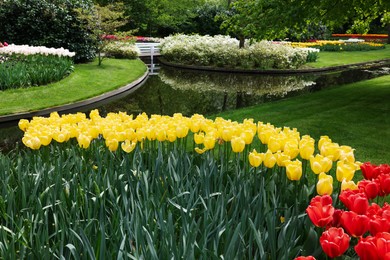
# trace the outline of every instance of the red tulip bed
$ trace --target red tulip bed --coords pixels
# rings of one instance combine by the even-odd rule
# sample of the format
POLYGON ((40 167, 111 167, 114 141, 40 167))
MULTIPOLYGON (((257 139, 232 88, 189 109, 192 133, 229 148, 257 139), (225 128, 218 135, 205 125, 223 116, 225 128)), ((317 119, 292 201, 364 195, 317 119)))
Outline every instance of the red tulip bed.
MULTIPOLYGON (((348 249, 353 248, 361 260, 386 259, 390 259, 390 205, 386 202, 381 206, 374 202, 383 200, 382 198, 390 194, 390 166, 385 164, 377 166, 370 163, 365 163, 360 166, 365 179, 359 182, 357 190, 343 190, 339 196, 339 199, 342 203, 345 209, 335 208, 331 196, 327 195, 314 197, 307 208, 306 211, 310 219, 315 226, 324 229, 320 238, 320 243, 323 250, 329 257, 334 258, 343 255, 348 249)), ((302 257, 298 259, 306 259, 302 257)))

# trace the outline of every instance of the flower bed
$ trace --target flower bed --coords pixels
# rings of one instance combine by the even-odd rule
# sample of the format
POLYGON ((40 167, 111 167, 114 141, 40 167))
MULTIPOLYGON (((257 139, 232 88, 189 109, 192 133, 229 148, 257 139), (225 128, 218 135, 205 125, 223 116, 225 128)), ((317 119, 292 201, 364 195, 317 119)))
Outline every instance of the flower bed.
POLYGON ((352 40, 347 41, 343 40, 334 41, 324 40, 317 40, 319 41, 303 42, 286 42, 285 44, 289 45, 293 47, 298 47, 303 48, 305 47, 316 48, 322 51, 363 51, 383 49, 385 48, 384 44, 378 43, 360 41, 352 40))
POLYGON ((288 46, 267 41, 256 42, 243 48, 239 48, 238 40, 225 36, 218 35, 213 37, 209 36, 204 36, 194 35, 190 36, 184 35, 177 35, 164 38, 161 44, 161 53, 168 62, 178 63, 190 65, 235 68, 262 69, 290 69, 297 68, 306 63, 310 52, 317 52, 317 50, 305 48, 301 49, 288 46))
POLYGON ((388 38, 388 35, 386 34, 332 34, 332 37, 337 38, 342 38, 340 39, 347 38, 359 38, 363 39, 367 41, 382 42, 386 42, 388 38))
MULTIPOLYGON (((292 259, 300 255, 313 255, 319 258, 325 256, 317 240, 321 232, 310 225, 305 210, 310 203, 323 203, 324 215, 333 211, 328 201, 334 202, 341 191, 349 196, 351 187, 357 187, 353 179, 360 179, 359 163, 355 161, 354 151, 351 147, 334 143, 328 136, 322 136, 318 142, 306 135, 301 136, 297 129, 282 128, 249 119, 238 122, 218 118, 211 120, 199 115, 185 117, 180 114, 166 116, 141 114, 135 117, 122 113, 110 113, 103 117, 95 109, 88 116, 82 113, 63 115, 52 113, 50 117, 35 117, 32 121, 20 120, 19 126, 24 132, 23 142, 29 149, 1 156, 0 185, 2 228, 0 232, 0 255, 11 259, 35 255, 43 258, 60 257, 68 258, 88 255, 92 258, 127 256, 137 258, 205 258, 292 259)), ((338 237, 348 240, 342 231, 330 229, 322 235, 321 244, 338 237)), ((348 246, 343 242, 338 252, 342 252, 348 246)), ((320 225, 326 225, 329 219, 324 217, 320 225)), ((313 214, 308 211, 311 220, 313 214)))
POLYGON ((134 43, 126 41, 110 41, 103 49, 103 51, 107 57, 121 58, 130 59, 135 59, 139 57, 140 51, 134 43))
POLYGON ((60 80, 71 73, 73 70, 73 62, 71 58, 76 54, 74 53, 62 48, 58 49, 42 47, 36 47, 25 45, 17 45, 11 44, 0 48, 0 90, 15 88, 43 85, 60 80))

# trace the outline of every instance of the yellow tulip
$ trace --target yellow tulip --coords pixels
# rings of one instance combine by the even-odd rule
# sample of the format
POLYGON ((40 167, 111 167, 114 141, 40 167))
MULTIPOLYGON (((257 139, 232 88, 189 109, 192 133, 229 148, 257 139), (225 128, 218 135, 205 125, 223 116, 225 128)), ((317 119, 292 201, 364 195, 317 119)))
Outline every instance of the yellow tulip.
POLYGON ((273 168, 276 163, 276 158, 274 154, 269 150, 268 149, 266 153, 261 153, 261 155, 263 162, 264 166, 266 166, 268 168, 273 168))
POLYGON ((269 137, 268 144, 268 149, 269 149, 274 153, 283 149, 284 143, 284 139, 282 135, 278 134, 274 134, 269 137))
POLYGON ((270 136, 276 134, 276 131, 274 127, 270 125, 269 125, 265 127, 264 126, 260 127, 258 127, 258 136, 260 140, 263 144, 268 144, 270 136))
POLYGON ((118 149, 119 143, 117 139, 106 139, 105 143, 106 143, 107 148, 112 152, 116 151, 118 149))
POLYGON ((204 137, 204 141, 203 143, 205 147, 206 150, 210 150, 214 148, 215 146, 216 141, 216 137, 215 136, 211 134, 212 135, 207 135, 204 137))
POLYGON ((291 159, 289 155, 288 155, 283 152, 277 151, 279 152, 275 153, 276 161, 278 166, 281 167, 285 167, 285 162, 290 160, 291 159))
POLYGON ((259 153, 254 149, 252 152, 250 152, 248 157, 250 165, 253 167, 259 167, 262 162, 262 159, 259 153))
POLYGON ((332 161, 337 161, 339 158, 341 153, 340 148, 340 146, 336 143, 325 142, 321 147, 320 152, 321 155, 328 157, 332 159, 332 161))
POLYGON ((238 153, 242 152, 243 151, 245 147, 245 143, 244 139, 240 136, 236 136, 231 139, 231 145, 233 152, 238 153))
POLYGON ((19 129, 23 131, 24 132, 26 131, 29 126, 30 122, 29 121, 25 119, 21 119, 18 124, 19 129))
POLYGON ((32 137, 28 136, 24 136, 22 139, 23 144, 31 149, 36 150, 40 148, 41 147, 41 143, 39 138, 34 136, 32 137))
POLYGON ((285 161, 286 169, 286 174, 289 180, 300 180, 302 176, 302 165, 301 161, 297 160, 293 161, 285 161))
POLYGON ((322 145, 325 143, 332 143, 332 140, 327 136, 321 136, 319 141, 318 142, 318 149, 321 150, 322 145))
POLYGON ((83 134, 81 134, 77 136, 77 140, 80 147, 86 149, 89 147, 91 140, 92 139, 88 136, 83 134))
POLYGON ((319 154, 316 154, 316 156, 311 156, 310 159, 310 165, 312 170, 315 174, 319 174, 322 172, 329 172, 332 167, 332 161, 330 158, 323 156, 319 154))
POLYGON ((333 178, 331 175, 327 175, 327 174, 323 172, 319 174, 319 179, 316 186, 317 193, 320 195, 331 195, 333 191, 333 178))
POLYGON ((284 146, 283 152, 291 158, 289 159, 293 159, 297 157, 299 153, 298 143, 294 141, 287 141, 284 146))
POLYGON ((40 133, 38 137, 39 138, 42 145, 46 146, 50 144, 52 140, 52 138, 50 134, 46 133, 40 133))
POLYGON ((194 142, 197 144, 203 144, 205 135, 203 134, 205 133, 201 132, 199 133, 195 133, 194 136, 194 142))
POLYGON ((156 129, 156 139, 160 142, 162 142, 166 140, 166 130, 163 128, 158 128, 160 129, 156 129))
POLYGON ((187 136, 188 134, 189 128, 187 126, 183 125, 180 125, 176 127, 176 134, 178 138, 183 138, 187 136))
POLYGON ((202 154, 206 151, 208 150, 204 149, 200 149, 199 147, 195 147, 195 151, 199 154, 202 154))
POLYGON ((315 143, 314 139, 308 136, 309 135, 304 135, 306 136, 303 136, 299 143, 299 153, 302 159, 309 160, 312 155, 314 154, 315 148, 315 143))
POLYGON ((137 143, 135 141, 125 140, 125 141, 121 143, 121 147, 124 152, 128 153, 132 152, 135 148, 137 143))
POLYGON ((351 163, 347 161, 338 161, 337 163, 336 176, 338 181, 341 182, 344 180, 346 181, 350 181, 353 179, 356 167, 354 163, 351 163))
POLYGON ((354 151, 355 150, 350 147, 351 146, 347 146, 343 145, 345 146, 340 146, 340 156, 339 160, 345 160, 351 162, 355 162, 354 151))
POLYGON ((353 190, 357 190, 358 189, 358 185, 353 181, 352 180, 350 181, 343 180, 341 184, 341 190, 343 191, 347 189, 353 190))
POLYGON ((177 138, 176 131, 174 129, 170 128, 167 131, 167 138, 169 142, 175 142, 177 138))
POLYGON ((242 137, 246 145, 248 145, 252 143, 253 142, 254 134, 251 129, 245 129, 247 130, 243 130, 245 131, 241 133, 241 137, 242 137))

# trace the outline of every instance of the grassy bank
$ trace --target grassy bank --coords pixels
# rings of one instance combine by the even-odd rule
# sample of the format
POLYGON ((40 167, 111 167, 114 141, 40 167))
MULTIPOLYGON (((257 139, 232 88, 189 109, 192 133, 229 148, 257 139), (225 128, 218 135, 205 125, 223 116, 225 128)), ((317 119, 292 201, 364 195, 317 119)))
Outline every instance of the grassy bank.
POLYGON ((127 84, 137 79, 144 74, 147 68, 143 62, 139 60, 125 60, 107 59, 101 66, 97 66, 97 62, 75 65, 75 71, 68 77, 58 82, 44 86, 34 87, 23 89, 8 90, 0 92, 0 115, 37 110, 49 107, 72 103, 76 101, 87 99, 118 88, 127 84))
POLYGON ((306 66, 314 68, 318 68, 336 66, 370 61, 386 59, 390 59, 390 46, 387 44, 385 49, 370 51, 356 51, 334 52, 319 52, 317 62, 307 64, 306 66))
POLYGON ((277 126, 283 126, 296 127, 303 134, 308 134, 317 140, 322 135, 328 135, 334 142, 338 142, 341 145, 349 145, 356 149, 355 153, 357 160, 363 161, 370 161, 374 163, 390 163, 390 114, 390 83, 390 76, 383 76, 378 78, 366 81, 326 89, 321 91, 270 103, 267 103, 252 107, 223 113, 218 115, 228 119, 237 120, 241 120, 244 118, 253 118, 257 121, 269 122, 277 126))

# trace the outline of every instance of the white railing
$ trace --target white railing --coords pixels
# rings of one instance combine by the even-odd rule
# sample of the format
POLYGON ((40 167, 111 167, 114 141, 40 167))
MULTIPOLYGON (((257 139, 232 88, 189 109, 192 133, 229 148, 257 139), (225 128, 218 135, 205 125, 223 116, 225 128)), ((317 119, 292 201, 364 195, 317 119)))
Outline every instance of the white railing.
POLYGON ((154 56, 159 56, 160 54, 160 44, 158 43, 136 43, 136 46, 139 48, 141 57, 150 57, 150 64, 147 64, 149 68, 151 76, 152 75, 157 74, 157 72, 159 68, 155 66, 154 61, 154 56))

